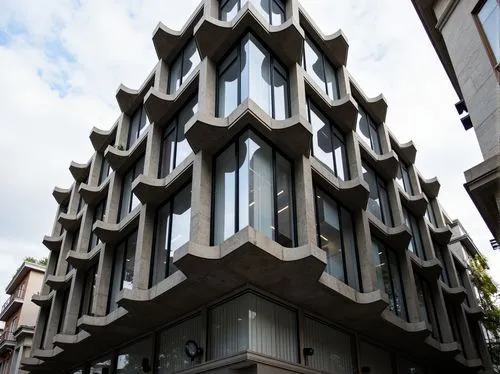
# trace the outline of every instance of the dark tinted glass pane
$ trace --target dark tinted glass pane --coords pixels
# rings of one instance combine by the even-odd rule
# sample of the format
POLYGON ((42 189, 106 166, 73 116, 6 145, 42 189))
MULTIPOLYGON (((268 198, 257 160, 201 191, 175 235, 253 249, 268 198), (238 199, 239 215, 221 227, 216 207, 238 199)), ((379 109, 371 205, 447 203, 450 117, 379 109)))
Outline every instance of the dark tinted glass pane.
POLYGON ((328 96, 333 100, 336 100, 340 98, 340 95, 338 89, 338 84, 337 79, 336 72, 332 66, 329 62, 325 61, 325 73, 326 87, 328 92, 328 96))
POLYGON ((334 155, 336 176, 341 180, 345 180, 349 179, 349 173, 347 157, 347 152, 345 144, 343 135, 334 128, 333 131, 333 149, 334 155))
POLYGON ((173 206, 172 226, 170 243, 169 260, 169 275, 174 273, 177 270, 173 264, 173 260, 174 252, 183 245, 188 242, 190 234, 191 208, 191 184, 190 184, 184 188, 174 197, 173 206))
POLYGON ((342 244, 343 243, 347 276, 347 284, 360 292, 359 271, 359 265, 357 253, 357 248, 355 234, 355 230, 351 213, 342 207, 341 212, 342 244))
POLYGON ((293 235, 294 231, 293 226, 292 174, 292 170, 290 162, 289 162, 279 155, 276 155, 276 194, 278 222, 279 231, 277 235, 276 241, 284 246, 289 247, 293 247, 293 235))
POLYGON ((127 239, 125 256, 124 261, 124 270, 122 282, 122 289, 132 289, 133 285, 135 255, 137 240, 137 231, 127 239))
POLYGON ((166 274, 168 267, 168 263, 169 258, 168 253, 168 247, 171 213, 171 204, 169 202, 158 210, 156 219, 155 236, 155 253, 153 263, 153 269, 152 280, 154 285, 166 278, 166 274))
POLYGON ((168 92, 170 94, 174 93, 180 87, 181 81, 182 76, 181 78, 182 70, 181 72, 182 64, 182 58, 180 55, 180 57, 176 59, 172 65, 170 67, 169 83, 168 92))
POLYGON ((173 170, 174 166, 175 144, 176 141, 175 136, 175 123, 168 127, 164 133, 161 145, 160 164, 159 178, 163 178, 167 176, 173 170))
POLYGON ((378 187, 379 189, 379 195, 382 211, 383 217, 383 221, 386 225, 391 226, 393 225, 392 216, 389 200, 387 190, 386 192, 385 186, 383 186, 379 183, 378 187))

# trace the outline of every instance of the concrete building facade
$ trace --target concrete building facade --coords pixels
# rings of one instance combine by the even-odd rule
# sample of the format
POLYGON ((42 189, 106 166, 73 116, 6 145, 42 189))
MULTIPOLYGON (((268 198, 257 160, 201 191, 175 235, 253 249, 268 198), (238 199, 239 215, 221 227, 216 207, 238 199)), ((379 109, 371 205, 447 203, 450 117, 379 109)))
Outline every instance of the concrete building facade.
POLYGON ((412 0, 429 37, 451 81, 460 100, 456 105, 460 114, 465 113, 462 118, 465 129, 474 128, 480 147, 484 161, 465 172, 465 187, 473 201, 496 240, 500 241, 500 79, 500 1, 493 0, 412 0))
POLYGON ((20 363, 23 357, 29 357, 31 352, 32 341, 39 310, 39 307, 31 301, 32 296, 40 292, 43 283, 45 268, 46 267, 28 262, 24 262, 16 272, 6 288, 6 292, 9 297, 3 305, 0 311, 0 321, 4 322, 4 328, 0 335, 0 374, 13 374, 24 373, 24 371, 20 371, 20 363))
POLYGON ((347 70, 348 42, 341 31, 325 37, 296 0, 242 1, 206 0, 196 9, 181 31, 174 31, 160 23, 152 36, 159 61, 138 90, 120 86, 115 96, 122 113, 108 132, 94 128, 89 137, 96 152, 87 163, 69 165, 75 182, 69 189, 55 188, 53 194, 59 206, 52 233, 42 241, 51 252, 43 290, 32 299, 41 306, 31 357, 23 361, 24 368, 34 373, 230 373, 429 373, 472 373, 489 370, 489 362, 478 320, 481 314, 467 275, 456 268, 460 259, 452 248, 454 233, 437 200, 440 185, 436 178, 426 180, 414 166, 416 149, 412 142, 400 144, 385 124, 387 104, 383 96, 368 98, 347 70))

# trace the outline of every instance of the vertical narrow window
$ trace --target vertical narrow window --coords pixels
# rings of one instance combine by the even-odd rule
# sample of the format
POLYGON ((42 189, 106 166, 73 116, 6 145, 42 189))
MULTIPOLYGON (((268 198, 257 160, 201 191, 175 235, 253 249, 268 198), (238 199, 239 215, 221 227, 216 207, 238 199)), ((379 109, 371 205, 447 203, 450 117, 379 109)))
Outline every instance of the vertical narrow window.
POLYGON ((415 254, 422 259, 426 261, 427 257, 422 243, 421 233, 418 222, 414 215, 409 212, 406 207, 403 207, 403 213, 406 225, 410 228, 410 231, 412 235, 411 239, 408 245, 408 250, 415 254))
POLYGON ((189 241, 191 210, 191 183, 181 190, 158 210, 156 218, 155 231, 155 250, 152 265, 152 285, 156 284, 175 272, 177 270, 173 262, 173 258, 175 251, 189 241))
POLYGON ((357 132, 365 143, 377 154, 382 154, 378 127, 368 113, 360 107, 359 110, 357 129, 357 132))
POLYGON ((40 310, 39 317, 37 323, 37 331, 40 331, 39 329, 41 324, 41 331, 40 341, 39 348, 43 350, 44 348, 45 350, 45 342, 46 334, 48 326, 49 318, 50 306, 46 307, 42 307, 40 310))
POLYGON ((435 251, 436 257, 441 263, 442 267, 442 271, 440 277, 443 282, 447 285, 450 286, 451 284, 447 265, 443 256, 443 254, 444 248, 441 246, 435 243, 433 243, 435 251))
POLYGON ((252 100, 268 114, 275 119, 283 119, 289 117, 289 95, 288 74, 286 69, 265 49, 263 45, 252 36, 248 34, 218 67, 218 97, 217 116, 226 117, 239 105, 248 98, 252 100))
POLYGON ((108 313, 114 311, 117 307, 116 301, 119 292, 123 289, 131 289, 133 285, 135 254, 137 239, 137 231, 135 231, 119 244, 114 250, 114 255, 109 294, 108 301, 108 313))
POLYGON ((219 18, 223 21, 231 21, 236 15, 240 8, 240 0, 221 0, 220 3, 220 7, 219 18))
POLYGON ((349 170, 345 138, 343 134, 336 128, 335 124, 327 119, 309 100, 308 104, 309 120, 313 128, 313 136, 312 155, 332 170, 335 176, 342 180, 349 180, 349 170))
POLYGON ((218 244, 246 226, 251 226, 284 246, 294 245, 295 235, 292 200, 293 193, 292 184, 292 164, 278 153, 252 131, 247 131, 215 160, 215 193, 214 197, 215 215, 213 230, 214 244, 218 244))
POLYGON ((129 131, 127 143, 127 149, 130 149, 142 135, 147 127, 149 123, 144 106, 140 106, 135 112, 132 116, 130 120, 129 131))
POLYGON ((66 316, 68 300, 69 296, 69 289, 65 289, 62 294, 61 301, 60 311, 58 324, 57 331, 58 334, 62 333, 64 325, 64 321, 66 316))
POLYGON ((435 213, 432 200, 430 199, 425 195, 428 201, 427 207, 426 211, 425 216, 430 223, 435 227, 438 227, 435 213))
POLYGON ((403 190, 410 195, 413 195, 413 189, 412 187, 409 173, 408 168, 401 160, 398 165, 398 169, 396 177, 396 180, 403 190))
POLYGON ((258 9, 258 10, 271 25, 280 25, 285 21, 286 13, 286 9, 284 0, 221 0, 220 5, 219 18, 224 21, 232 21, 243 5, 249 1, 254 6, 258 9))
POLYGON ((353 220, 351 213, 329 197, 325 192, 316 187, 316 205, 318 244, 327 254, 327 272, 360 292, 359 269, 359 264, 353 220))
POLYGON ((101 166, 100 169, 98 185, 101 185, 109 175, 110 173, 111 168, 109 163, 107 159, 102 156, 101 166))
POLYGON ((192 150, 185 136, 185 125, 193 116, 196 112, 198 107, 197 97, 194 97, 178 114, 172 121, 163 131, 161 144, 160 155, 159 178, 163 178, 172 172, 175 167, 176 167, 186 159, 188 155, 192 153, 192 150))
MULTIPOLYGON (((92 229, 93 229, 94 224, 98 221, 103 221, 106 205, 106 198, 105 198, 94 207, 94 211, 92 223, 92 229)), ((88 251, 90 251, 100 243, 100 240, 93 230, 92 230, 91 235, 89 243, 88 251)))
MULTIPOLYGON (((99 358, 90 364, 90 367, 89 374, 107 374, 111 373, 111 367, 112 359, 111 355, 107 355, 109 356, 99 358)), ((80 374, 84 373, 83 369, 80 374)))
POLYGON ((338 85, 337 71, 330 63, 325 56, 310 38, 306 37, 304 44, 303 66, 317 84, 323 89, 330 99, 335 100, 340 98, 340 95, 338 85))
POLYGON ((142 156, 125 174, 122 178, 122 187, 120 204, 120 208, 119 221, 124 218, 139 204, 139 200, 137 198, 132 192, 132 184, 135 179, 142 173, 144 168, 144 156, 142 156))
POLYGON ((479 21, 484 40, 486 45, 487 51, 494 66, 497 66, 500 61, 500 31, 499 27, 500 11, 500 0, 485 0, 477 13, 477 20, 479 21))
POLYGON ((431 329, 432 335, 436 340, 441 341, 441 335, 438 315, 436 310, 433 296, 431 287, 429 282, 417 274, 414 274, 415 278, 419 307, 421 319, 426 321, 431 329))
POLYGON ((199 64, 201 60, 197 48, 194 38, 189 42, 177 57, 175 61, 171 64, 170 69, 168 88, 168 94, 172 94, 178 90, 185 80, 199 64))
POLYGON ((460 352, 465 356, 465 352, 463 349, 464 345, 464 341, 461 329, 457 319, 457 312, 458 310, 453 306, 449 304, 446 304, 447 313, 449 322, 450 324, 452 335, 455 341, 458 343, 460 352))
POLYGON ((389 310, 396 314, 398 316, 406 320, 408 319, 405 299, 401 276, 399 260, 394 252, 390 249, 386 247, 378 240, 372 237, 372 247, 373 259, 376 269, 377 280, 379 289, 385 292, 389 297, 389 310))
POLYGON ((86 272, 84 280, 84 285, 82 293, 82 297, 79 312, 79 317, 83 317, 81 316, 86 315, 92 316, 92 310, 93 300, 95 292, 97 272, 97 265, 94 265, 86 272))
POLYGON ((384 223, 389 226, 393 225, 391 209, 388 195, 385 183, 365 162, 362 163, 363 177, 368 184, 370 189, 368 204, 367 209, 384 223))

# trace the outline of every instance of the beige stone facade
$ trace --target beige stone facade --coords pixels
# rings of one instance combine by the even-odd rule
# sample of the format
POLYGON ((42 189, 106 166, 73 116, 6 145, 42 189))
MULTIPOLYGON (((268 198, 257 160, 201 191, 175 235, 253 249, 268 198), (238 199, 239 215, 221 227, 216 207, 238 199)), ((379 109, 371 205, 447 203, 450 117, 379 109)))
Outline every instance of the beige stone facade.
POLYGON ((416 150, 412 142, 400 144, 385 125, 387 106, 383 95, 369 99, 347 71, 348 42, 341 31, 325 37, 296 1, 206 1, 199 6, 179 33, 160 23, 152 37, 159 61, 137 91, 120 85, 116 95, 121 114, 108 132, 94 128, 89 136, 96 152, 86 164, 71 163, 70 170, 76 182, 68 189, 56 188, 53 194, 60 206, 52 232, 43 242, 51 252, 43 291, 33 299, 41 307, 31 357, 23 361, 25 369, 38 373, 234 372, 359 373, 474 373, 490 366, 478 320, 480 312, 475 297, 455 267, 460 259, 450 246, 456 238, 437 201, 439 181, 422 177, 414 165, 416 150), (266 12, 265 2, 274 10, 266 12))

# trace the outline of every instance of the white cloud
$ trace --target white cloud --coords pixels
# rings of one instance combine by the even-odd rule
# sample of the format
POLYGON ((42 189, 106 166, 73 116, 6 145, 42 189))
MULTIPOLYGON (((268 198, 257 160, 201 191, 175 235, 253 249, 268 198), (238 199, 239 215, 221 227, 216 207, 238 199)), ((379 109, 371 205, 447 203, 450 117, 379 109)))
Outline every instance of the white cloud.
MULTIPOLYGON (((26 255, 44 256, 48 253, 41 244, 42 236, 50 232, 57 206, 50 195, 54 185, 69 186, 72 180, 67 168, 71 160, 86 162, 93 151, 87 137, 93 125, 109 129, 119 113, 114 97, 115 90, 121 82, 133 88, 138 87, 157 62, 151 39, 153 30, 159 21, 179 30, 199 2, 194 0, 147 0, 100 1, 52 0, 5 0, 0 3, 0 125, 3 131, 0 141, 0 175, 4 176, 0 198, 0 285, 6 285, 12 272, 26 255)), ((372 97, 384 92, 389 104, 387 123, 402 143, 413 138, 418 150, 417 164, 425 177, 438 176, 442 184, 440 200, 450 215, 461 220, 483 252, 488 254, 496 279, 500 281, 500 252, 492 253, 487 242, 491 236, 462 186, 464 171, 482 160, 474 133, 464 131, 453 106, 456 96, 412 6, 410 1, 377 0, 303 0, 302 4, 325 33, 331 33, 342 27, 350 43, 348 68, 365 91, 372 97)))

